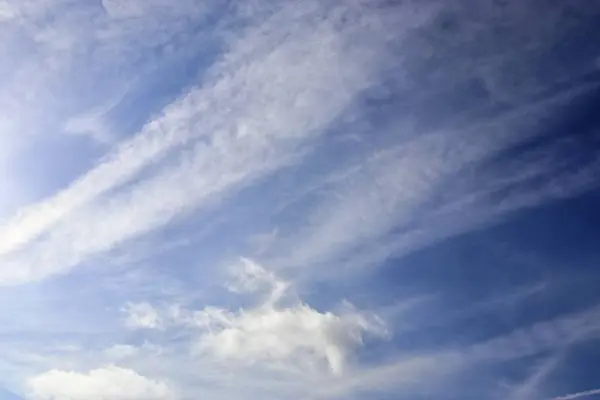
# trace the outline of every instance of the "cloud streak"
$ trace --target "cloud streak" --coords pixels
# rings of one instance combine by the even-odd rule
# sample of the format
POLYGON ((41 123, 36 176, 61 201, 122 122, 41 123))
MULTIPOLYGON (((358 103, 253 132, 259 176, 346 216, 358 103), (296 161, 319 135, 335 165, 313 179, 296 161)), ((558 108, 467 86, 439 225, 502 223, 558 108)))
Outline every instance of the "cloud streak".
MULTIPOLYGON (((294 26, 297 9, 291 16, 283 11, 232 44, 231 49, 213 68, 207 80, 165 109, 161 116, 148 124, 132 139, 118 145, 103 161, 64 190, 41 203, 22 210, 0 228, 1 252, 13 267, 3 269, 5 283, 34 280, 68 269, 93 254, 108 250, 122 242, 162 226, 177 216, 198 208, 217 196, 232 192, 293 161, 305 140, 320 134, 362 88, 369 84, 371 65, 356 61, 363 48, 347 47, 345 27, 337 28, 327 19, 308 25, 294 26), (153 177, 130 185, 124 192, 117 189, 130 181, 151 164, 163 158, 172 150, 199 137, 204 138, 153 177), (68 237, 78 242, 67 250, 61 245, 68 237), (103 194, 117 190, 116 194, 104 199, 103 194), (267 44, 280 41, 273 48, 267 44), (265 40, 261 32, 268 32, 265 40)), ((310 6, 308 11, 299 11, 301 19, 311 18, 310 6)))
POLYGON ((551 400, 570 400, 600 395, 600 389, 592 389, 594 390, 589 390, 580 392, 557 397, 556 397, 551 400))
MULTIPOLYGON (((598 187, 600 164, 595 114, 580 104, 598 96, 597 45, 589 41, 600 12, 580 6, 466 0, 462 4, 357 0, 343 2, 258 0, 232 2, 147 0, 76 2, 69 0, 0 0, 0 111, 0 164, 4 180, 21 186, 0 199, 0 325, 0 384, 32 400, 102 398, 107 399, 357 399, 378 394, 396 398, 494 397, 503 381, 499 397, 520 400, 570 392, 558 386, 547 392, 546 383, 576 361, 561 356, 569 347, 587 345, 600 336, 599 311, 594 293, 593 206, 578 198, 577 210, 561 213, 563 204, 598 187), (34 200, 4 218, 23 188, 34 200), (559 210, 539 223, 550 203, 559 210), (523 260, 513 253, 516 247, 533 257, 523 260), (582 288, 563 298, 557 296, 573 287, 582 288)), ((598 394, 593 390, 564 396, 566 400, 598 394)))
POLYGON ((301 223, 296 233, 280 239, 276 250, 265 256, 270 262, 283 268, 317 266, 319 270, 314 276, 326 277, 328 271, 337 273, 337 268, 321 268, 324 264, 332 262, 354 272, 381 263, 391 256, 398 257, 441 240, 494 223, 516 211, 557 200, 576 196, 595 187, 595 177, 600 168, 600 160, 596 158, 578 169, 563 168, 562 152, 570 144, 566 140, 548 144, 535 153, 518 156, 498 169, 490 160, 533 140, 544 140, 543 135, 529 125, 543 116, 547 107, 553 104, 562 104, 578 93, 589 91, 594 85, 586 85, 563 92, 490 120, 469 126, 412 135, 399 131, 399 136, 408 138, 400 144, 370 156, 326 184, 328 196, 319 196, 318 206, 313 209, 307 223, 301 223), (543 182, 521 190, 516 189, 538 180, 543 182), (493 199, 496 193, 509 193, 499 201, 493 199))

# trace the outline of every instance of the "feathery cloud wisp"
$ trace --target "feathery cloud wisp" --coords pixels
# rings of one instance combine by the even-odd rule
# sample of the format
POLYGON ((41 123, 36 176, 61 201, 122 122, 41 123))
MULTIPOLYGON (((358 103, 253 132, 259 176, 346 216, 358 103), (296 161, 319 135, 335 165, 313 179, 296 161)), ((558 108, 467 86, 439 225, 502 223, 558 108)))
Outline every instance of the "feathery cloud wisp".
POLYGON ((82 398, 280 399, 388 397, 425 398, 486 398, 497 382, 521 380, 511 393, 515 400, 585 390, 589 382, 546 390, 547 373, 559 375, 575 360, 565 356, 559 369, 537 361, 571 345, 585 346, 600 334, 593 276, 593 220, 579 213, 595 207, 578 201, 577 211, 540 217, 553 199, 565 199, 597 186, 599 166, 595 112, 561 112, 576 95, 597 90, 596 55, 600 46, 587 40, 598 25, 599 8, 558 1, 506 2, 483 0, 409 2, 364 0, 342 2, 263 0, 222 2, 211 0, 0 0, 0 187, 14 183, 35 193, 14 210, 20 187, 0 199, 0 386, 35 399, 82 398), (516 241, 544 254, 526 267, 501 240, 516 241), (243 254, 224 288, 216 282, 224 265, 243 254), (574 295, 556 296, 580 270, 584 278, 574 295), (542 250, 545 235, 554 235, 542 250))
POLYGON ((600 389, 594 389, 592 390, 584 391, 567 395, 553 398, 552 400, 571 400, 588 397, 593 396, 600 395, 600 389))
POLYGON ((120 144, 98 165, 55 196, 23 210, 0 228, 0 252, 12 267, 4 268, 4 283, 34 280, 66 270, 94 254, 109 250, 122 242, 148 232, 193 209, 197 209, 213 198, 236 190, 293 161, 305 141, 321 133, 351 100, 355 94, 369 84, 370 74, 376 60, 359 54, 372 48, 350 46, 348 38, 353 27, 336 26, 335 16, 319 20, 308 5, 284 10, 233 43, 230 50, 214 67, 200 87, 193 89, 165 109, 160 117, 149 123, 132 139, 120 144), (161 160, 177 147, 200 137, 204 138, 178 160, 153 177, 131 185, 124 193, 117 190, 120 186, 130 181, 151 163, 161 160), (296 24, 295 18, 314 20, 308 24, 296 24), (66 240, 76 240, 68 249, 61 245, 66 240), (116 194, 105 200, 101 195, 116 190, 116 194), (274 47, 264 46, 275 41, 274 47))

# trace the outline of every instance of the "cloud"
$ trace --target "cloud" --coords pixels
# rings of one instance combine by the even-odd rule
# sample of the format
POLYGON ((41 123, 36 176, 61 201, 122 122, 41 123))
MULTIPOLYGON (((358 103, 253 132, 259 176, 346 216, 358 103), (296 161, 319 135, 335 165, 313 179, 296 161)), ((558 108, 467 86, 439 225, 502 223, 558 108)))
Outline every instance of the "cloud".
POLYGON ((213 355, 220 359, 241 361, 248 364, 267 362, 276 366, 280 364, 286 366, 291 363, 295 367, 314 369, 318 367, 321 361, 325 361, 332 373, 339 375, 346 369, 349 356, 362 344, 364 335, 371 334, 379 336, 385 333, 377 320, 371 320, 358 312, 348 312, 340 315, 329 312, 321 313, 306 305, 299 305, 282 309, 264 308, 233 313, 220 309, 207 308, 196 314, 198 326, 206 330, 198 342, 198 350, 213 355))
POLYGON ((134 138, 121 143, 105 157, 103 162, 83 175, 67 188, 48 199, 22 210, 0 228, 0 252, 14 268, 2 268, 4 283, 26 282, 64 271, 91 256, 111 249, 123 242, 149 232, 192 210, 196 210, 215 198, 235 191, 297 160, 308 140, 323 133, 328 124, 344 109, 358 92, 369 85, 371 73, 376 64, 376 57, 365 57, 364 52, 373 52, 372 47, 352 46, 348 41, 354 27, 337 27, 335 17, 319 19, 308 3, 288 7, 231 44, 230 50, 211 69, 201 86, 192 89, 164 110, 161 116, 148 123, 134 138), (200 137, 175 161, 169 162, 152 177, 136 183, 121 191, 117 190, 150 165, 163 159, 175 149, 200 137), (112 190, 116 192, 107 198, 100 197, 112 190), (66 240, 75 242, 67 248, 63 244, 66 240))
POLYGON ((424 132, 416 134, 408 128, 393 128, 399 143, 384 150, 377 151, 347 168, 345 173, 335 171, 322 194, 307 193, 306 197, 315 196, 317 201, 307 217, 302 219, 287 236, 280 234, 277 242, 263 258, 282 268, 310 269, 307 275, 319 279, 339 273, 338 267, 355 272, 381 263, 391 256, 399 257, 434 243, 496 222, 516 211, 557 200, 576 196, 595 187, 595 177, 600 169, 600 160, 596 159, 576 169, 571 169, 565 161, 564 150, 571 145, 568 140, 549 140, 532 125, 546 114, 549 106, 563 105, 577 93, 588 91, 591 85, 586 84, 552 95, 530 105, 501 114, 491 119, 463 126, 424 132), (501 166, 494 163, 494 158, 517 149, 520 145, 536 140, 546 143, 534 152, 518 154, 501 166), (500 200, 493 198, 498 193, 508 193, 500 200))
MULTIPOLYGON (((171 63, 196 50, 190 30, 198 25, 204 28, 204 19, 215 4, 211 2, 183 1, 173 4, 163 1, 126 1, 129 8, 139 9, 141 14, 130 13, 128 18, 118 18, 98 3, 81 2, 77 3, 61 0, 29 0, 21 1, 7 0, 0 3, 0 18, 3 22, 2 33, 7 40, 0 50, 3 54, 2 70, 7 69, 7 80, 0 93, 0 120, 6 117, 10 122, 6 134, 37 138, 42 134, 51 138, 59 136, 65 121, 89 108, 104 104, 104 96, 111 97, 135 77, 143 76, 147 84, 152 85, 153 74, 165 63, 171 63)), ((211 39, 203 30, 205 43, 211 39)))
POLYGON ((336 399, 357 398, 357 394, 367 396, 377 393, 389 394, 395 397, 400 394, 410 398, 417 393, 421 396, 421 390, 425 387, 431 386, 431 382, 438 382, 439 378, 452 373, 460 366, 456 361, 455 355, 449 352, 439 352, 441 353, 416 356, 412 355, 404 355, 390 362, 381 364, 357 371, 344 379, 335 381, 327 380, 317 387, 305 398, 314 399, 336 399))
POLYGON ((15 17, 15 11, 10 4, 6 3, 0 3, 0 18, 3 19, 11 19, 15 17))
POLYGON ((235 266, 231 272, 233 279, 226 285, 227 289, 235 293, 254 292, 259 292, 268 293, 268 298, 264 303, 272 305, 279 301, 289 287, 289 283, 279 280, 275 274, 270 271, 265 270, 262 266, 247 258, 241 258, 239 264, 235 266))
MULTIPOLYGON (((154 161, 162 155, 161 150, 169 150, 168 134, 148 127, 135 139, 125 141, 104 158, 102 163, 77 181, 72 183, 69 188, 42 202, 23 209, 0 229, 0 236, 3 240, 0 249, 0 254, 5 254, 25 244, 44 232, 72 210, 129 179, 148 163, 154 161)), ((57 79, 52 75, 53 70, 46 67, 48 61, 34 58, 32 68, 22 68, 17 78, 13 77, 11 84, 15 90, 4 88, 1 94, 6 96, 11 110, 18 105, 18 109, 9 116, 8 121, 14 121, 16 116, 28 115, 26 111, 28 106, 19 102, 19 93, 37 92, 37 96, 33 97, 33 107, 43 110, 51 109, 48 104, 41 106, 34 103, 43 97, 40 93, 45 86, 57 79), (45 67, 38 71, 40 65, 45 67)), ((82 47, 95 47, 88 41, 89 37, 103 37, 93 31, 99 28, 97 23, 103 19, 94 15, 90 17, 86 13, 87 9, 74 8, 80 12, 56 13, 55 26, 45 27, 51 32, 67 29, 69 37, 81 42, 82 47), (92 33, 85 31, 86 27, 92 27, 92 33), (69 15, 77 16, 76 21, 72 21, 69 15)), ((128 53, 127 49, 132 47, 138 51, 136 44, 147 44, 154 36, 147 31, 155 30, 167 36, 172 29, 163 29, 167 21, 163 20, 161 24, 152 23, 156 17, 163 18, 165 14, 150 14, 145 14, 147 26, 134 19, 128 20, 126 24, 133 24, 133 30, 126 26, 116 25, 122 29, 121 35, 113 35, 107 40, 109 48, 112 44, 123 47, 122 51, 115 54, 128 53), (122 36, 133 33, 145 33, 144 40, 137 43, 132 43, 122 36)), ((50 14, 63 7, 65 2, 39 1, 11 2, 9 6, 15 10, 24 24, 36 26, 37 19, 46 12, 50 14)), ((189 2, 180 12, 188 16, 194 16, 199 7, 190 8, 189 2)), ((57 51, 49 51, 50 55, 40 55, 40 59, 49 56, 71 61, 71 57, 56 55, 57 51)), ((105 66, 115 60, 114 53, 112 57, 103 58, 101 65, 105 66)), ((39 36, 44 30, 44 26, 37 26, 39 30, 34 32, 39 36)), ((138 4, 142 7, 145 2, 127 1, 130 5, 138 4)), ((126 56, 126 63, 131 64, 133 60, 126 56)), ((112 33, 116 26, 109 29, 112 33)))
POLYGON ((594 390, 589 390, 571 394, 563 396, 556 397, 551 400, 571 400, 588 397, 598 395, 600 394, 600 389, 592 389, 594 390))
POLYGON ((278 279, 259 265, 247 259, 241 259, 240 271, 236 273, 236 279, 245 290, 265 292, 265 300, 250 308, 242 308, 236 311, 210 306, 198 311, 185 310, 178 307, 171 309, 169 315, 173 323, 193 327, 200 331, 195 346, 196 351, 205 356, 211 356, 220 361, 238 362, 244 365, 262 364, 272 368, 294 371, 319 371, 325 366, 335 375, 341 375, 347 368, 356 350, 362 346, 365 337, 384 338, 388 333, 384 323, 377 315, 360 312, 347 303, 341 312, 320 312, 285 292, 291 285, 278 279))
POLYGON ((278 265, 301 267, 322 263, 354 249, 357 245, 364 245, 377 240, 393 229, 405 232, 409 235, 429 210, 424 205, 434 202, 439 190, 460 171, 496 151, 522 140, 516 133, 512 134, 497 128, 484 137, 473 138, 468 131, 441 132, 419 135, 389 149, 373 155, 340 182, 335 183, 331 189, 333 195, 324 199, 308 218, 312 223, 304 227, 289 240, 289 247, 285 247, 282 255, 274 263, 278 265))
MULTIPOLYGON (((56 135, 69 146, 69 155, 44 146, 39 168, 54 163, 44 157, 61 158, 61 172, 48 168, 43 186, 18 176, 9 178, 39 190, 36 201, 0 222, 0 285, 23 285, 2 290, 5 306, 0 351, 0 384, 15 388, 27 381, 32 399, 122 398, 261 399, 352 398, 382 392, 393 398, 478 397, 470 393, 444 391, 453 378, 527 361, 598 334, 598 309, 538 323, 526 322, 508 334, 490 331, 506 324, 471 324, 499 311, 519 314, 508 323, 530 318, 543 296, 531 296, 538 288, 476 303, 456 314, 451 302, 430 313, 436 301, 405 302, 406 297, 430 300, 436 294, 420 292, 431 283, 453 285, 463 274, 447 271, 433 277, 389 269, 358 283, 349 271, 363 271, 437 242, 500 221, 512 212, 583 192, 596 184, 600 163, 595 159, 582 167, 565 159, 569 140, 541 137, 550 113, 590 87, 589 82, 524 106, 550 80, 564 81, 568 74, 557 74, 544 54, 551 52, 575 64, 578 60, 553 49, 591 35, 551 17, 529 25, 534 7, 468 0, 462 4, 357 0, 352 2, 290 1, 106 0, 79 3, 69 0, 0 0, 0 73, 0 137, 39 135, 56 135), (252 254, 236 262, 224 290, 211 285, 223 262, 238 254, 252 254), (72 136, 83 133, 103 142, 101 147, 72 136), (49 371, 27 380, 32 371, 49 371), (541 36, 554 38, 537 47, 541 36), (537 64, 551 69, 540 74, 537 64)), ((514 400, 535 397, 552 365, 544 363, 510 393, 514 400)), ((2 140, 0 163, 7 157, 26 165, 2 165, 6 171, 28 171, 29 147, 22 153, 2 140)), ((439 290, 460 290, 461 302, 477 297, 470 288, 443 287, 439 290)), ((541 14, 552 17, 565 11, 559 6, 541 14)), ((572 302, 589 300, 584 293, 572 302)))
POLYGON ((108 145, 115 142, 117 130, 108 117, 109 112, 116 110, 125 97, 132 89, 133 84, 123 84, 124 88, 100 105, 92 108, 83 112, 67 118, 64 124, 63 133, 69 135, 88 137, 103 145, 108 145))
POLYGON ((68 371, 52 370, 28 379, 29 392, 27 397, 33 400, 87 400, 91 399, 106 400, 170 400, 175 398, 174 392, 163 382, 153 380, 140 375, 134 371, 112 365, 82 373, 68 371))
POLYGON ((538 322, 530 326, 521 328, 507 334, 474 345, 469 348, 469 356, 476 360, 496 361, 518 359, 523 357, 536 355, 549 350, 559 350, 578 342, 584 341, 598 336, 600 332, 600 325, 598 318, 600 311, 598 306, 561 316, 551 320, 538 322))
POLYGON ((541 398, 540 393, 540 388, 548 377, 556 368, 561 358, 559 355, 548 359, 536 365, 532 374, 524 381, 517 385, 516 385, 509 390, 509 394, 501 397, 510 400, 528 400, 541 398))
POLYGON ((135 346, 122 344, 117 344, 108 348, 104 351, 105 355, 110 359, 119 360, 132 357, 138 354, 139 349, 135 346))
POLYGON ((126 315, 125 324, 128 328, 135 329, 156 329, 162 326, 161 318, 157 310, 147 303, 141 303, 133 304, 129 303, 123 310, 126 315))

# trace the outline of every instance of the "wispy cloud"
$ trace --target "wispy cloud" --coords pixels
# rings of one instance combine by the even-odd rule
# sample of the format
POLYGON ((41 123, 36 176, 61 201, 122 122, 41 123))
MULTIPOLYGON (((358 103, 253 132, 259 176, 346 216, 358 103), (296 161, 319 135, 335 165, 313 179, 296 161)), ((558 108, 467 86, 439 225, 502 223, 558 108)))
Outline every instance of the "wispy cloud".
POLYGON ((303 141, 320 134, 351 100, 354 94, 368 85, 372 58, 359 62, 361 49, 348 45, 346 27, 336 27, 334 20, 326 19, 296 26, 296 18, 311 18, 311 8, 308 4, 290 14, 286 9, 233 43, 230 50, 213 68, 207 80, 165 109, 162 116, 146 125, 134 138, 118 145, 103 162, 53 197, 23 210, 1 228, 2 252, 16 268, 5 268, 5 283, 34 280, 66 269, 79 263, 89 255, 108 250, 122 242, 163 225, 179 215, 206 204, 212 198, 233 191, 291 162, 298 152, 303 141), (131 180, 151 163, 165 157, 171 150, 198 137, 205 137, 159 173, 107 198, 101 196, 131 180), (66 249, 61 245, 68 238, 77 238, 77 244, 66 249), (273 47, 267 45, 272 42, 278 43, 273 47))
MULTIPOLYGON (((434 254, 435 274, 408 255, 425 248, 434 253, 438 242, 505 222, 524 211, 597 189, 600 159, 590 148, 600 143, 595 131, 585 138, 558 133, 556 124, 571 129, 557 113, 577 97, 597 89, 596 56, 574 57, 562 48, 577 42, 591 54, 597 49, 588 40, 600 14, 587 5, 562 6, 466 0, 460 4, 355 0, 343 2, 297 1, 101 0, 0 0, 0 186, 8 192, 0 197, 0 384, 32 400, 75 399, 345 399, 382 394, 397 398, 494 397, 502 372, 516 366, 501 397, 517 400, 548 397, 545 384, 566 360, 555 354, 600 337, 599 309, 585 292, 558 300, 551 296, 577 271, 531 277, 511 263, 481 263, 459 253, 470 274, 434 254), (515 272, 499 290, 487 290, 488 282, 506 266, 515 272), (5 217, 28 188, 34 194, 13 213, 5 217), (539 304, 551 297, 556 301, 537 315, 539 304), (402 272, 386 260, 399 257, 402 272), (43 181, 28 169, 43 169, 43 181), (569 61, 554 69, 556 59, 569 61)), ((566 400, 599 394, 593 389, 553 399, 566 400)), ((509 245, 497 251, 513 253, 509 245)))
POLYGON ((540 393, 540 387, 556 367, 561 360, 561 356, 554 356, 540 363, 534 369, 533 373, 524 381, 510 389, 508 394, 502 397, 511 400, 540 399, 544 397, 540 393))
POLYGON ((509 360, 522 357, 537 355, 549 350, 562 350, 576 343, 597 337, 600 332, 600 325, 597 321, 599 310, 597 306, 583 311, 565 315, 552 320, 541 321, 528 327, 523 327, 507 334, 473 345, 469 351, 471 358, 485 360, 509 360))
POLYGON ((161 319, 157 310, 147 303, 140 303, 136 304, 129 304, 122 310, 126 314, 125 325, 132 329, 145 328, 156 329, 162 326, 161 319))
POLYGON ((3 133, 28 137, 42 132, 51 136, 60 135, 65 119, 105 103, 105 98, 120 92, 123 85, 135 77, 147 75, 167 60, 179 57, 181 53, 190 49, 187 45, 191 27, 203 24, 214 3, 207 2, 185 1, 172 5, 161 1, 151 2, 131 1, 119 12, 112 2, 100 3, 43 0, 19 1, 6 0, 2 5, 3 36, 7 37, 1 70, 6 69, 8 79, 0 94, 0 120, 5 118, 10 122, 3 133))
POLYGON ((413 135, 405 132, 398 132, 406 141, 373 155, 357 164, 327 183, 326 195, 317 195, 319 202, 305 222, 300 222, 290 236, 280 235, 278 245, 264 256, 274 265, 284 268, 318 266, 316 273, 310 272, 311 277, 326 276, 329 270, 336 275, 338 265, 348 271, 359 271, 365 267, 379 264, 391 256, 398 257, 441 240, 500 221, 515 211, 578 195, 595 187, 595 177, 600 169, 600 159, 596 158, 574 170, 562 156, 569 140, 551 141, 531 154, 520 155, 500 167, 494 166, 493 159, 533 140, 544 140, 544 135, 529 125, 546 113, 546 107, 553 103, 561 104, 571 99, 575 92, 590 90, 590 84, 573 90, 569 90, 528 106, 486 121, 468 126, 413 135), (337 268, 320 268, 331 261, 337 268), (496 193, 507 193, 502 199, 495 199, 496 193))
POLYGON ((592 389, 594 390, 589 390, 571 394, 563 396, 556 397, 551 400, 569 400, 583 398, 590 397, 598 395, 600 395, 600 389, 592 389))

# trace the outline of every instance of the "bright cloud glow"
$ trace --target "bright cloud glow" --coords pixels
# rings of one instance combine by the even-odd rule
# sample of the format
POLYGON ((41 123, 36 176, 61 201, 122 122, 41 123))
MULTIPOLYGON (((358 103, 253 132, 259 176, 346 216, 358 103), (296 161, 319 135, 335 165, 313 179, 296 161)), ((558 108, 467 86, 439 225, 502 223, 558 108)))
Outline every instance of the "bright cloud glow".
POLYGON ((109 366, 82 373, 53 370, 31 378, 28 383, 30 388, 30 397, 35 400, 82 400, 86 399, 111 400, 164 400, 175 399, 174 394, 165 383, 152 380, 142 376, 131 370, 113 366, 109 366))
POLYGON ((240 0, 0 0, 0 338, 0 398, 71 400, 322 399, 404 398, 567 399, 596 395, 598 322, 598 195, 600 166, 598 43, 600 8, 592 2, 463 0, 459 2, 363 0, 334 1, 240 0))
POLYGON ((222 359, 240 360, 250 364, 263 361, 272 362, 291 362, 304 368, 318 366, 318 361, 325 360, 333 374, 341 374, 346 366, 348 357, 356 347, 360 346, 365 334, 383 335, 385 332, 380 325, 369 320, 363 315, 356 313, 341 315, 330 313, 321 313, 305 305, 300 305, 295 307, 279 310, 275 309, 255 310, 233 314, 224 312, 220 309, 206 309, 197 315, 200 327, 210 329, 200 339, 199 350, 208 352, 222 359))
POLYGON ((119 145, 97 166, 82 176, 66 189, 47 199, 22 211, 0 229, 0 254, 6 254, 10 263, 21 266, 19 274, 3 270, 5 282, 35 280, 81 263, 86 257, 111 249, 121 242, 158 228, 179 215, 200 207, 217 196, 233 191, 294 161, 302 141, 323 133, 323 129, 368 82, 370 68, 369 63, 349 62, 355 58, 345 47, 345 31, 335 31, 329 22, 294 29, 288 26, 295 19, 285 10, 268 20, 261 29, 270 29, 271 40, 294 33, 294 38, 267 50, 260 48, 263 44, 257 36, 260 32, 251 31, 238 42, 234 42, 231 49, 215 67, 214 77, 200 87, 190 89, 188 93, 165 109, 162 116, 148 123, 134 138, 119 145), (117 188, 138 174, 151 163, 159 161, 171 150, 196 138, 209 135, 210 139, 193 146, 180 161, 166 168, 151 179, 143 180, 107 201, 94 202, 92 208, 86 206, 107 191, 117 188), (13 259, 10 255, 51 228, 49 234, 13 259), (75 240, 72 247, 66 248, 61 244, 68 238, 75 240))
POLYGON ((195 328, 198 332, 194 349, 202 356, 212 356, 222 361, 238 362, 248 366, 262 364, 275 369, 306 371, 310 373, 328 368, 335 375, 341 375, 348 366, 354 354, 363 344, 364 338, 368 336, 380 339, 385 338, 388 334, 385 324, 378 316, 360 312, 347 303, 339 313, 318 311, 288 293, 291 284, 282 281, 253 261, 243 258, 233 275, 237 291, 241 287, 250 292, 258 292, 264 300, 255 306, 234 311, 223 308, 208 306, 198 311, 190 311, 177 306, 170 307, 162 317, 149 304, 129 305, 126 323, 129 327, 148 328, 157 328, 161 326, 158 321, 162 318, 170 324, 195 328))
POLYGON ((237 360, 249 364, 267 362, 276 365, 316 369, 323 360, 335 375, 343 373, 349 358, 356 349, 361 346, 365 335, 386 336, 386 330, 382 321, 376 316, 370 316, 351 309, 339 314, 328 312, 322 313, 298 301, 285 305, 280 304, 285 289, 288 285, 278 280, 259 266, 249 260, 243 259, 242 264, 245 269, 236 276, 250 288, 255 289, 260 280, 270 286, 267 302, 250 309, 244 309, 234 312, 219 308, 209 307, 195 313, 193 323, 203 330, 198 345, 198 350, 226 360, 237 360))

